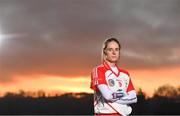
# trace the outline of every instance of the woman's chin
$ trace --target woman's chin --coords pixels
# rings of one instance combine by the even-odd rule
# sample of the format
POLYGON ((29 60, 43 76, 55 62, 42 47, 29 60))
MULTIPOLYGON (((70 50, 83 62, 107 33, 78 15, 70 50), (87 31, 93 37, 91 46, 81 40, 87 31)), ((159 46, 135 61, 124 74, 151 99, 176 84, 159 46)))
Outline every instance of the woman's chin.
POLYGON ((118 60, 112 60, 109 62, 114 63, 118 62, 116 61, 118 60))

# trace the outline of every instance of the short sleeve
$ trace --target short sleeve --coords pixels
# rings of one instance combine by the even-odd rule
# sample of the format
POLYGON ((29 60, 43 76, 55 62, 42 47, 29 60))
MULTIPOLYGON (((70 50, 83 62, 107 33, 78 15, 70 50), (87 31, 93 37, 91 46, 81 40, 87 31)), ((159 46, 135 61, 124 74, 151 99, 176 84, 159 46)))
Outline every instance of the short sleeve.
POLYGON ((90 88, 94 90, 97 90, 97 87, 95 86, 102 84, 107 84, 105 79, 104 72, 101 68, 94 68, 91 74, 91 84, 90 88))
POLYGON ((131 78, 129 78, 129 83, 127 88, 127 92, 132 91, 130 90, 134 90, 134 88, 133 84, 131 80, 131 78))

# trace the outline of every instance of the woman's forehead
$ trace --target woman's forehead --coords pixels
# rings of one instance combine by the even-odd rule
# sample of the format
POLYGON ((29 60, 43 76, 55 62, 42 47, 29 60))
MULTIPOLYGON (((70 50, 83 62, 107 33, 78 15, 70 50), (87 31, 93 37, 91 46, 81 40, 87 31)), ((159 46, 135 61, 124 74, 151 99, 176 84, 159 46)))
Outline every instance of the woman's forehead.
POLYGON ((110 42, 107 44, 107 48, 119 48, 119 47, 118 43, 117 43, 113 41, 111 42, 110 42))

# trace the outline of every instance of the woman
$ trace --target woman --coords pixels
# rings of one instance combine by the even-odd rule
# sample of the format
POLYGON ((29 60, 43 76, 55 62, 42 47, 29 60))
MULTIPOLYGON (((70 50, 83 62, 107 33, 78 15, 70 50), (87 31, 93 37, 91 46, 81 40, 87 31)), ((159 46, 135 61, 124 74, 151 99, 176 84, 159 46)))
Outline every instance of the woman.
POLYGON ((103 44, 102 53, 102 64, 94 68, 91 74, 91 86, 90 88, 94 90, 94 113, 99 116, 102 115, 118 115, 116 116, 123 115, 128 115, 131 113, 132 109, 129 105, 129 104, 138 102, 137 101, 137 97, 132 83, 128 72, 118 67, 117 64, 118 61, 120 56, 120 52, 121 46, 119 42, 116 38, 111 38, 106 40, 103 44))

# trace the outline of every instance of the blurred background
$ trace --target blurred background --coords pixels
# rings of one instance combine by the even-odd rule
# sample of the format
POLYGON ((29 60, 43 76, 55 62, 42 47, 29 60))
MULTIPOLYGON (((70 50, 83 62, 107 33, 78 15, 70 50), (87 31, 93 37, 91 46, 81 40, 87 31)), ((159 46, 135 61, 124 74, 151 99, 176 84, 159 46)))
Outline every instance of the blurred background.
POLYGON ((138 104, 132 104, 133 109, 133 114, 180 114, 178 107, 180 104, 180 29, 180 0, 104 0, 100 1, 94 0, 0 0, 0 110, 0 114, 93 114, 93 91, 89 88, 90 84, 90 74, 93 68, 101 63, 101 49, 103 41, 107 38, 113 37, 118 38, 122 46, 120 61, 119 66, 129 72, 135 88, 138 94, 138 104), (80 113, 79 109, 83 109, 80 113))

